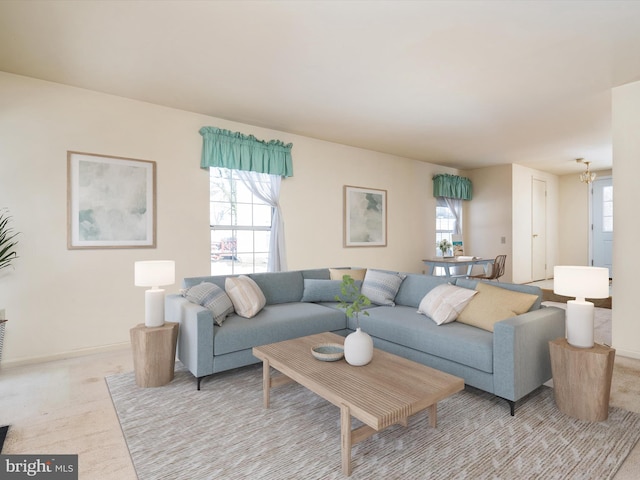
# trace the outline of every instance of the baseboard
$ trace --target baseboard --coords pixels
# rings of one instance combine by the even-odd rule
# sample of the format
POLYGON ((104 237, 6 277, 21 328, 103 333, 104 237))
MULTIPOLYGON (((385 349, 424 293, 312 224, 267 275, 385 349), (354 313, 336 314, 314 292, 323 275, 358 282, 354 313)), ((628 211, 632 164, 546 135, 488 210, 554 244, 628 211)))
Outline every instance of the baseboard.
POLYGON ((614 346, 612 347, 616 349, 616 355, 619 356, 635 359, 639 359, 640 361, 640 353, 632 351, 620 350, 614 346))
POLYGON ((49 355, 23 358, 15 360, 3 360, 0 364, 0 368, 8 368, 60 360, 114 351, 130 348, 130 343, 128 342, 114 344, 81 349, 49 355))

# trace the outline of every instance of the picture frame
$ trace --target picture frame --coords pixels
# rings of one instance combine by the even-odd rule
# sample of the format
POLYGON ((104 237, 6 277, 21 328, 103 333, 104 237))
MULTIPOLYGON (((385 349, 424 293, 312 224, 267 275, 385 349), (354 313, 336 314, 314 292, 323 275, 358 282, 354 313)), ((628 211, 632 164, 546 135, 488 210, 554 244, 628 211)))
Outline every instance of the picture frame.
POLYGON ((345 185, 343 190, 344 210, 344 247, 383 247, 387 245, 387 190, 367 188, 345 185))
POLYGON ((156 248, 156 162, 120 157, 72 151, 67 151, 68 192, 68 249, 137 248, 156 248))

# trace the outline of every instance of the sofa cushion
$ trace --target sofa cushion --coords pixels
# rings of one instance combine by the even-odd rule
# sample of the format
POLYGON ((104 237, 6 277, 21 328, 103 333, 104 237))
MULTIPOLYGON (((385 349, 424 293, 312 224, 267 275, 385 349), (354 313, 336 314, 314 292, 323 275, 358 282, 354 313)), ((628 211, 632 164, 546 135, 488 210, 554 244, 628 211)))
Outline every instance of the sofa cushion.
MULTIPOLYGON (((393 343, 464 365, 472 366, 477 369, 489 373, 493 373, 493 333, 457 322, 453 322, 439 326, 433 322, 427 321, 423 315, 418 314, 415 308, 397 305, 394 307, 382 306, 369 309, 369 316, 360 316, 360 323, 362 330, 374 337, 380 338, 393 343)), ((355 330, 355 319, 349 319, 349 328, 355 330)))
POLYGON ((330 278, 329 268, 322 268, 320 269, 307 269, 301 271, 303 279, 318 279, 329 280, 330 278))
POLYGON ((330 268, 329 271, 331 280, 338 280, 342 281, 344 275, 349 275, 355 281, 359 280, 363 281, 366 275, 367 269, 360 269, 338 268, 330 268))
POLYGON ((414 274, 409 273, 402 282, 394 301, 398 305, 403 305, 418 308, 421 301, 428 292, 439 285, 450 283, 454 283, 451 278, 443 276, 437 276, 414 274))
POLYGON ((328 331, 343 331, 346 327, 346 317, 343 311, 311 303, 300 303, 266 305, 262 311, 252 319, 247 319, 233 314, 229 316, 222 327, 214 327, 214 354, 219 355, 247 349, 257 346, 328 331))
MULTIPOLYGON (((341 299, 344 298, 341 291, 342 281, 340 280, 326 280, 304 279, 304 290, 302 298, 302 302, 336 302, 336 295, 341 299)), ((360 289, 362 284, 362 281, 355 281, 355 285, 360 289)))
POLYGON ((493 332, 495 323, 518 315, 527 312, 537 299, 536 295, 520 292, 512 291, 480 282, 476 286, 477 293, 458 317, 457 321, 493 332))
POLYGON ((231 300, 237 314, 246 318, 253 318, 265 306, 266 302, 265 297, 260 288, 253 279, 243 275, 236 277, 227 277, 225 284, 225 289, 231 300))
POLYGON ((294 302, 300 302, 303 292, 303 277, 301 271, 290 271, 288 272, 280 272, 258 273, 250 274, 249 277, 254 280, 261 290, 265 297, 267 304, 274 304, 294 302))
POLYGON ((395 305, 394 300, 403 280, 406 276, 405 274, 384 272, 375 270, 367 270, 361 289, 361 293, 368 297, 372 304, 381 305, 387 305, 391 306, 395 305))
POLYGON ((235 311, 232 301, 223 289, 212 283, 207 282, 203 282, 199 284, 182 291, 182 295, 191 302, 205 307, 212 311, 214 321, 218 325, 222 325, 227 316, 235 311))
POLYGON ((438 325, 449 323, 455 320, 463 309, 465 308, 477 291, 455 286, 450 284, 443 284, 437 286, 427 293, 419 305, 418 312, 425 315, 430 318, 438 325))

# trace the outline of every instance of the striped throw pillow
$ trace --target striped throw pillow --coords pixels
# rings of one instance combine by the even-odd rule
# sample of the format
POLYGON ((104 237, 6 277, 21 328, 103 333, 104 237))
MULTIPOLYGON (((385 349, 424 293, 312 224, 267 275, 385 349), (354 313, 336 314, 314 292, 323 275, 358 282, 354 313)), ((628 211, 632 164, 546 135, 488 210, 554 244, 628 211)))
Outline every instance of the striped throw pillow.
POLYGON ((235 310, 238 315, 247 318, 252 318, 259 313, 266 304, 266 299, 260 288, 253 279, 247 276, 241 275, 237 277, 228 277, 225 281, 225 289, 233 304, 235 310))

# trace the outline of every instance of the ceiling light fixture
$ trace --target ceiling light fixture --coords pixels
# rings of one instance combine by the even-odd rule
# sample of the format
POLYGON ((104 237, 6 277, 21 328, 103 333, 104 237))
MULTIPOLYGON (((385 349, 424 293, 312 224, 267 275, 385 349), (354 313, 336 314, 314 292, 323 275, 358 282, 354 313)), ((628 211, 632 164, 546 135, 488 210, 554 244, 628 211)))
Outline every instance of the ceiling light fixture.
POLYGON ((581 173, 579 176, 581 182, 589 184, 593 182, 596 178, 596 173, 590 171, 590 161, 586 161, 582 158, 575 159, 577 163, 582 163, 586 165, 586 171, 581 173))

